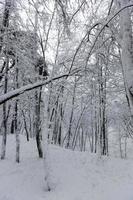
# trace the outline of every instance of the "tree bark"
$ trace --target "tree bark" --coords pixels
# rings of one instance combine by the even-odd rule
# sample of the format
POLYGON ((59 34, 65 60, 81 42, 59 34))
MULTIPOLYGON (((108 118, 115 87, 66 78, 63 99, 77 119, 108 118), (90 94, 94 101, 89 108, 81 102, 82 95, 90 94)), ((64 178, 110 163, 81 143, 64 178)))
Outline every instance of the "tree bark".
MULTIPOLYGON (((120 14, 120 25, 121 49, 121 57, 123 69, 124 75, 124 79, 127 98, 131 113, 131 116, 133 116, 133 43, 132 28, 131 15, 130 8, 126 8, 128 9, 124 9, 120 14)), ((128 0, 118 0, 117 2, 121 8, 128 5, 132 1, 128 0)))

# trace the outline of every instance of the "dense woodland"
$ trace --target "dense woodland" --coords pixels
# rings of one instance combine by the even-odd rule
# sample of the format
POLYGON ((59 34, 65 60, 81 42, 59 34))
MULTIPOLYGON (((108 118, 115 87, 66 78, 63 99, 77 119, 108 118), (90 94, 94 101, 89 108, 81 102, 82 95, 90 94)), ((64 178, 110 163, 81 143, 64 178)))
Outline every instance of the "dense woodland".
POLYGON ((27 0, 1 0, 0 3, 0 134, 2 138, 1 151, 0 156, 2 160, 6 158, 6 153, 8 136, 12 134, 16 139, 16 162, 21 162, 21 146, 20 135, 24 135, 28 141, 32 139, 36 140, 35 150, 37 148, 39 157, 47 161, 48 144, 52 144, 78 151, 88 151, 96 154, 100 156, 105 155, 105 156, 116 155, 125 158, 128 156, 127 148, 131 145, 133 137, 133 41, 133 0, 27 0))

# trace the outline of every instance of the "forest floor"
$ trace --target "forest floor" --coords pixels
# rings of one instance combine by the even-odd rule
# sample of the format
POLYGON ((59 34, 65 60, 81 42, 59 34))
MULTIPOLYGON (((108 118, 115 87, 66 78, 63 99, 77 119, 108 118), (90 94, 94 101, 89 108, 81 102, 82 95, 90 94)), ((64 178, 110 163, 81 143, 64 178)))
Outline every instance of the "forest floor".
POLYGON ((74 152, 70 150, 63 149, 55 146, 50 146, 49 161, 50 171, 50 178, 52 190, 50 192, 46 192, 43 185, 44 179, 43 161, 37 158, 37 152, 35 148, 35 141, 26 142, 25 138, 21 137, 21 160, 20 164, 15 164, 15 141, 14 136, 8 137, 8 142, 7 155, 5 160, 0 162, 0 200, 133 200, 133 160, 131 159, 124 160, 116 158, 105 157, 100 160, 95 155, 91 155, 87 152, 74 152))

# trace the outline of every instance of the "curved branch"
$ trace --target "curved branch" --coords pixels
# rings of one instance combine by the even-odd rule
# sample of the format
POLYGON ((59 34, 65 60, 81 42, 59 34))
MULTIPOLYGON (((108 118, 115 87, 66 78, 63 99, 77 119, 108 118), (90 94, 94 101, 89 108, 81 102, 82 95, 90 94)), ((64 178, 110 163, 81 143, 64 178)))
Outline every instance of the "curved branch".
POLYGON ((116 13, 107 20, 99 31, 94 41, 90 51, 87 57, 86 62, 85 69, 87 65, 87 63, 88 61, 94 48, 97 41, 100 35, 105 28, 106 27, 108 27, 108 25, 119 13, 128 8, 133 7, 133 4, 128 4, 130 5, 125 6, 117 11, 116 13))

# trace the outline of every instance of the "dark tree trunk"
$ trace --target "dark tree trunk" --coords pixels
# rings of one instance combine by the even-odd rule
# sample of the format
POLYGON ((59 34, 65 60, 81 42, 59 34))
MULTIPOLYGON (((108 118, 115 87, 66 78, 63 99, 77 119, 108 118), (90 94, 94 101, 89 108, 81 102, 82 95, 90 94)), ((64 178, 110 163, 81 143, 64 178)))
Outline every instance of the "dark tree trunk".
POLYGON ((41 138, 41 125, 40 112, 41 100, 41 96, 42 88, 40 88, 39 91, 36 91, 35 96, 36 103, 35 108, 35 127, 36 141, 38 153, 39 157, 41 158, 43 157, 43 153, 42 149, 41 140, 42 136, 41 138))

